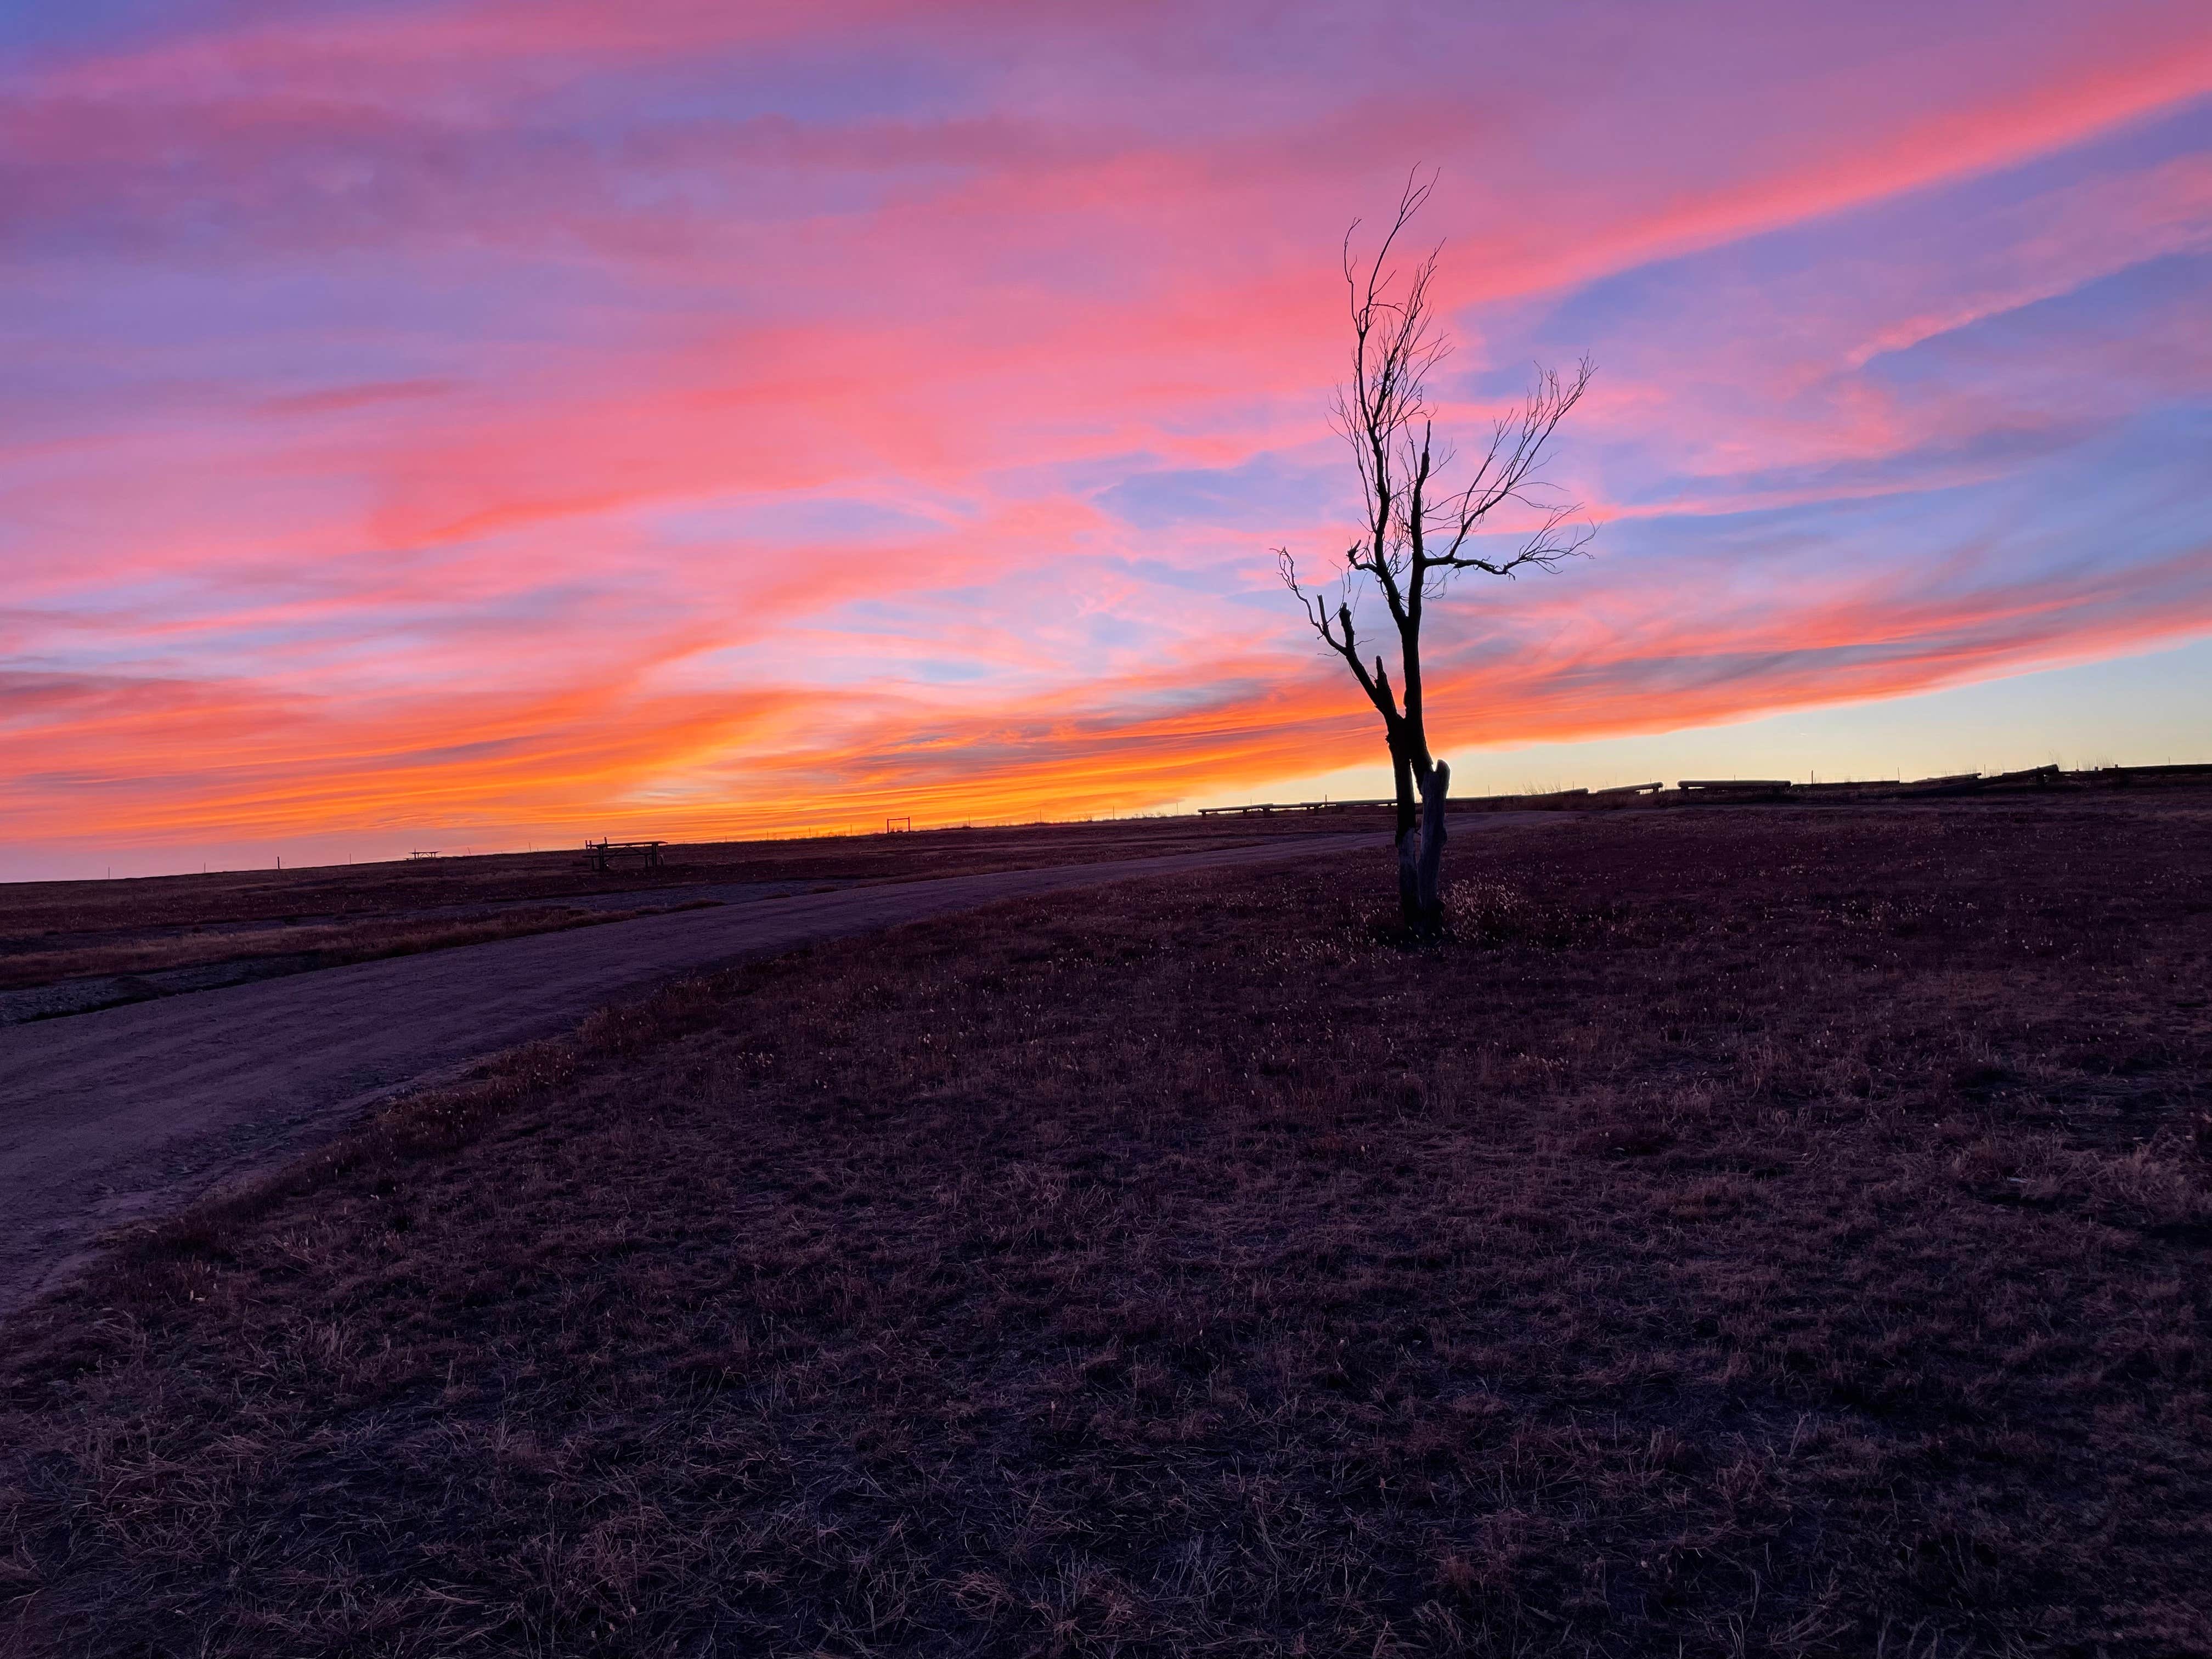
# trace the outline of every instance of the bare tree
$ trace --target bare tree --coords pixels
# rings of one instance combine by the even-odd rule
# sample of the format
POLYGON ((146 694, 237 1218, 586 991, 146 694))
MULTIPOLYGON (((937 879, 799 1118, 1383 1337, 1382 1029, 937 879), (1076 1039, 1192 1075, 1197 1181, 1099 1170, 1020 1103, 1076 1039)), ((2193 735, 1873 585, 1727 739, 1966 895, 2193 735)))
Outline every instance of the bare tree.
POLYGON ((1290 550, 1276 549, 1282 577, 1320 639, 1342 659, 1382 720, 1395 779, 1401 913, 1410 929, 1431 933, 1441 925, 1440 876, 1449 767, 1431 757, 1419 645, 1427 606, 1463 571, 1511 579, 1525 569, 1550 570, 1583 550, 1595 531, 1578 520, 1580 504, 1554 500, 1536 477, 1554 430, 1585 393, 1593 369, 1584 359, 1568 379, 1543 369, 1518 410, 1498 421, 1474 471, 1455 481, 1452 447, 1435 434, 1427 378, 1450 350, 1430 306, 1441 245, 1402 273, 1390 265, 1393 249, 1434 188, 1434 178, 1409 179, 1389 231, 1370 262, 1357 259, 1348 229, 1341 258, 1353 335, 1352 379, 1337 391, 1334 422, 1352 447, 1364 492, 1365 526, 1344 556, 1337 599, 1303 588, 1290 550), (1370 590, 1379 594, 1395 635, 1400 670, 1395 689, 1382 653, 1369 655, 1356 629, 1355 605, 1370 590), (1519 536, 1501 545, 1486 521, 1510 502, 1522 511, 1519 536))

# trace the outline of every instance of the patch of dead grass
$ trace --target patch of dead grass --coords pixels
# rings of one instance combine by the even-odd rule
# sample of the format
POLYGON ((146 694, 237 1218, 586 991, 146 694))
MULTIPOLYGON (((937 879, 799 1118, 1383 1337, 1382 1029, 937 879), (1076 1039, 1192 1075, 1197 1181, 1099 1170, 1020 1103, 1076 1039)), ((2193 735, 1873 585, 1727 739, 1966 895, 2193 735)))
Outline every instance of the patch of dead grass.
POLYGON ((2171 1654, 2212 1648, 2201 1578, 2212 1483, 2205 1114, 2212 833, 2201 816, 2108 810, 1624 817, 1468 845, 1458 936, 1402 949, 1380 915, 1384 861, 1195 878, 1003 908, 684 984, 410 1103, 260 1189, 140 1234, 85 1287, 17 1322, 0 1437, 0 1589, 23 1653, 1986 1653, 2171 1654))
POLYGON ((185 967, 276 957, 299 957, 302 969, 319 969, 616 921, 661 912, 658 908, 601 911, 549 905, 519 908, 476 917, 375 919, 319 926, 286 926, 188 932, 164 938, 23 951, 0 957, 0 990, 43 985, 63 980, 100 975, 134 975, 185 967))

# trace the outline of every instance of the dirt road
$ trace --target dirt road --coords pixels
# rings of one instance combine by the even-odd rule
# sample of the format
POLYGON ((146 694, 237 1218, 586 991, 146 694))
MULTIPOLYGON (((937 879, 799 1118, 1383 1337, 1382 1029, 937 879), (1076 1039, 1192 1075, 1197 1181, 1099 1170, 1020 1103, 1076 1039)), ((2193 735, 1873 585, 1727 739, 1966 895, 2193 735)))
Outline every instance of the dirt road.
MULTIPOLYGON (((0 1319, 85 1261, 103 1230, 183 1204, 223 1181, 296 1153, 399 1089, 459 1068, 489 1052, 564 1030, 617 995, 678 973, 1003 900, 1149 876, 1382 848, 1383 836, 1330 834, 1162 857, 980 874, 773 898, 364 963, 0 1029, 0 1319)), ((1500 812, 1477 822, 1483 826, 1551 816, 1500 812)))

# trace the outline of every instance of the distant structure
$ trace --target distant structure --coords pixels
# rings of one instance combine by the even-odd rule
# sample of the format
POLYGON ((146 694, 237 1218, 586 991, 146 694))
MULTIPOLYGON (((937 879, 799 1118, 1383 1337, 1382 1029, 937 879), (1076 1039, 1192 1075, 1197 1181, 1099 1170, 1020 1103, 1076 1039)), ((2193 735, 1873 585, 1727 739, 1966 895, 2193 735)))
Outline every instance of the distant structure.
MULTIPOLYGON (((1917 780, 1802 784, 1774 779, 1681 780, 1670 793, 1662 781, 1620 786, 1594 791, 1580 788, 1538 793, 1450 798, 1451 810, 1561 809, 1595 805, 1625 805, 1637 797, 1661 805, 1778 800, 1891 799, 1948 797, 2027 789, 2082 789, 2212 779, 2212 763, 2131 767, 2108 767, 2068 773, 2055 764, 1989 775, 1971 773, 1917 780)), ((1391 798, 1251 804, 1199 809, 1199 816, 1260 816, 1391 807, 1397 804, 1391 798)))
POLYGON ((662 849, 668 844, 663 840, 626 841, 618 842, 603 839, 595 842, 588 841, 583 845, 586 860, 597 872, 606 872, 617 860, 636 857, 646 868, 657 868, 662 866, 662 849))

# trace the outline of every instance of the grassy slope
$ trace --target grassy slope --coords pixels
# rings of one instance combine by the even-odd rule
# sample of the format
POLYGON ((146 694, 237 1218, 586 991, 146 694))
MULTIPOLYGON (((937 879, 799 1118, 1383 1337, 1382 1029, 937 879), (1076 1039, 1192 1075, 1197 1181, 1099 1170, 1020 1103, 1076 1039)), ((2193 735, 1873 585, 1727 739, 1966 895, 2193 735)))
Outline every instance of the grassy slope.
POLYGON ((136 975, 212 963, 298 956, 302 971, 616 921, 690 906, 679 904, 618 910, 592 910, 569 906, 536 906, 470 917, 378 920, 327 925, 247 928, 217 934, 192 933, 164 939, 0 956, 0 989, 34 987, 88 975, 136 975))
POLYGON ((2200 1122, 2211 1098, 2212 814, 2166 805, 1617 817, 1464 845, 1455 942, 1407 952, 1381 933, 1383 865, 1225 874, 1006 908, 684 987, 408 1109, 261 1195, 143 1237, 76 1298, 41 1310, 0 1376, 0 1626, 31 1653, 1356 1651, 2160 1654, 2212 1649, 2201 1564, 2212 1552, 2212 1200, 2200 1122))
POLYGON ((1318 819, 1300 815, 1249 820, 1170 818, 930 831, 924 834, 679 845, 653 870, 628 861, 599 872, 574 850, 102 881, 0 883, 0 989, 27 988, 85 976, 139 973, 311 953, 319 967, 620 918, 562 904, 564 896, 638 892, 638 913, 683 904, 686 889, 720 884, 915 879, 1012 868, 1160 855, 1297 835, 1383 828, 1383 814, 1345 812, 1318 819), (453 915, 457 908, 544 901, 530 912, 453 915))
POLYGON ((649 870, 628 861, 598 872, 574 849, 368 864, 108 880, 0 884, 0 943, 242 922, 280 922, 416 914, 428 908, 562 898, 580 894, 672 889, 710 883, 918 878, 1011 868, 1146 856, 1292 836, 1383 827, 1387 814, 1346 812, 1246 819, 1161 818, 926 831, 920 834, 672 845, 663 866, 649 870))

